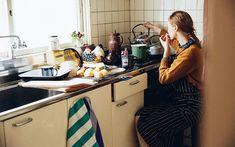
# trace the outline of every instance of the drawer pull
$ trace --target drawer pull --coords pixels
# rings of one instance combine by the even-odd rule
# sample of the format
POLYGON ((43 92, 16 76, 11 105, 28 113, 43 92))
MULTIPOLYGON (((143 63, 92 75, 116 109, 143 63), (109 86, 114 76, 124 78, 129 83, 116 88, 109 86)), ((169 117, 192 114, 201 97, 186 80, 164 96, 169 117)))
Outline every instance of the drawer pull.
POLYGON ((129 83, 129 85, 134 85, 139 83, 140 81, 139 80, 135 80, 135 81, 129 83))
POLYGON ((122 106, 127 104, 129 102, 126 101, 124 101, 119 103, 115 106, 119 107, 123 107, 122 106))
POLYGON ((31 118, 27 118, 27 119, 23 121, 18 123, 12 124, 13 127, 19 127, 29 123, 34 120, 31 118))

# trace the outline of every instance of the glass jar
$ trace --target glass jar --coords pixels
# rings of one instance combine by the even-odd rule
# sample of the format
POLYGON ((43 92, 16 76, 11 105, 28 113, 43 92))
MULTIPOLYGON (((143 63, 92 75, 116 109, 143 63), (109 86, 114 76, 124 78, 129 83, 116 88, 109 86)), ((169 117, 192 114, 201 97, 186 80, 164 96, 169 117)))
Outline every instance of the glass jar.
POLYGON ((57 35, 53 36, 50 36, 49 50, 53 51, 54 50, 59 50, 60 48, 59 40, 57 35))

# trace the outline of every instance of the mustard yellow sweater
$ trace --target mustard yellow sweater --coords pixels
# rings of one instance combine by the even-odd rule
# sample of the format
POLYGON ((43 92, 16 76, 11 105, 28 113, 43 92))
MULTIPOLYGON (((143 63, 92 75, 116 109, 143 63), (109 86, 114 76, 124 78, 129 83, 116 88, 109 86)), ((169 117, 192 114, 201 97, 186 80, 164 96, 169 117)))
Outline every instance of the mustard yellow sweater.
MULTIPOLYGON (((167 58, 162 58, 159 69, 159 80, 161 84, 168 84, 185 77, 187 78, 188 82, 200 89, 202 88, 202 84, 201 82, 202 78, 203 64, 202 52, 200 47, 199 47, 195 44, 191 45, 189 48, 185 49, 180 48, 178 40, 174 39, 173 41, 172 39, 171 45, 175 50, 177 57, 170 66, 167 58)), ((163 29, 160 34, 161 35, 165 34, 167 32, 163 29)))

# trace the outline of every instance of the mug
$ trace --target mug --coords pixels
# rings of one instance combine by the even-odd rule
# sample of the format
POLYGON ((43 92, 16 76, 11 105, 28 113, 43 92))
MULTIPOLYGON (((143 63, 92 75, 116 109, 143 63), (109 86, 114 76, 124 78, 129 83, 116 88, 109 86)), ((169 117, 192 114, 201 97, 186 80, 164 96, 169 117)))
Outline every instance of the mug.
POLYGON ((43 66, 41 67, 42 75, 43 76, 56 76, 58 72, 57 69, 52 66, 48 65, 49 66, 43 66))

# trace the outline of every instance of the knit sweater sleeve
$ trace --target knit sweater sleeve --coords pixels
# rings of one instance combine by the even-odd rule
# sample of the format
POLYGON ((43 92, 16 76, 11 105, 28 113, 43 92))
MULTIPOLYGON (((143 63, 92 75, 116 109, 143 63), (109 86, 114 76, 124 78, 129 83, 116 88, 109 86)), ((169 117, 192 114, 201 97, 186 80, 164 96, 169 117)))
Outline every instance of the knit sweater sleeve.
POLYGON ((194 50, 190 49, 188 49, 182 53, 175 59, 171 65, 169 65, 168 60, 167 58, 163 58, 161 61, 159 69, 159 80, 161 84, 168 84, 173 82, 183 77, 184 77, 194 70, 196 67, 194 66, 196 61, 194 53, 194 50))

